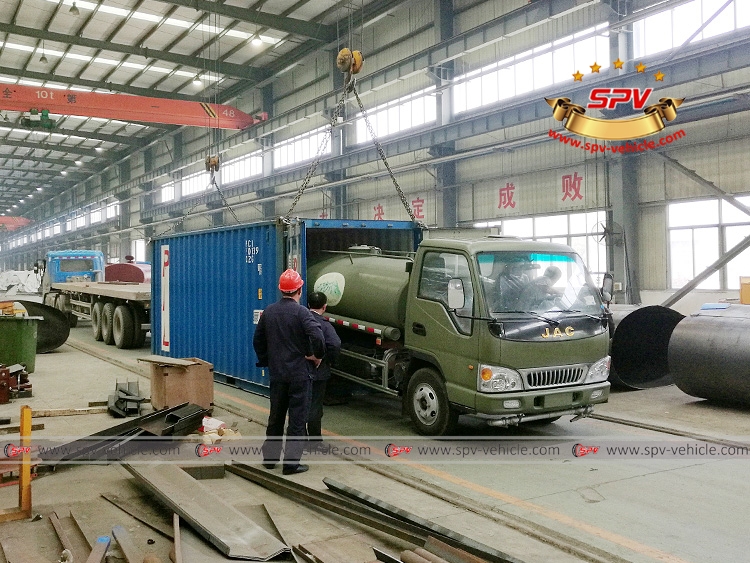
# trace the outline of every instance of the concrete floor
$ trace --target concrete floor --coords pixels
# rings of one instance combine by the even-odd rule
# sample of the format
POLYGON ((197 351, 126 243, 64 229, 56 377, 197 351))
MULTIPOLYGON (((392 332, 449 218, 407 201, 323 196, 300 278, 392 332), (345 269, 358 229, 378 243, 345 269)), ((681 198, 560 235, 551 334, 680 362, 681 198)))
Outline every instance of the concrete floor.
MULTIPOLYGON (((688 457, 656 460, 643 456, 608 460, 592 454, 580 458, 486 459, 459 460, 385 456, 360 463, 345 459, 313 464, 310 472, 289 478, 322 491, 326 476, 399 506, 527 562, 610 561, 696 563, 746 560, 746 525, 750 512, 745 501, 750 493, 747 472, 748 455, 737 459, 688 457)), ((401 446, 434 445, 455 447, 475 444, 519 442, 569 445, 576 442, 588 446, 626 443, 640 446, 670 441, 695 444, 701 436, 713 441, 750 442, 750 412, 708 404, 671 386, 644 391, 613 393, 608 404, 597 407, 596 414, 686 433, 689 437, 678 437, 649 429, 599 419, 561 420, 552 425, 493 430, 464 419, 456 437, 430 441, 416 436, 396 401, 381 395, 367 393, 350 398, 348 404, 326 407, 323 424, 330 443, 382 445, 384 439, 401 446)), ((17 418, 21 403, 36 409, 86 407, 90 401, 104 401, 117 382, 138 379, 144 396, 149 393, 148 366, 136 360, 151 353, 146 349, 125 351, 94 342, 86 322, 72 331, 69 343, 53 353, 37 356, 37 370, 31 377, 35 397, 0 406, 0 415, 17 418)), ((73 508, 94 535, 105 534, 117 522, 127 527, 137 541, 156 540, 151 548, 166 561, 168 542, 99 497, 104 492, 135 498, 143 495, 125 470, 115 464, 106 466, 74 466, 41 476, 33 481, 34 511, 46 516, 50 510, 73 508)), ((373 534, 343 520, 293 503, 229 474, 222 480, 203 481, 224 499, 237 505, 265 504, 288 543, 341 542, 354 563, 373 559, 366 545, 379 545, 395 554, 406 545, 381 534, 373 534)), ((263 436, 268 399, 216 383, 214 416, 237 425, 243 436, 263 436)), ((0 538, 30 543, 48 561, 55 561, 59 551, 48 520, 0 524, 0 538)), ((37 418, 46 426, 34 436, 83 436, 117 424, 108 414, 37 418)), ((13 506, 17 499, 15 487, 0 488, 0 507, 13 506)), ((12 434, 0 441, 13 442, 12 434)))

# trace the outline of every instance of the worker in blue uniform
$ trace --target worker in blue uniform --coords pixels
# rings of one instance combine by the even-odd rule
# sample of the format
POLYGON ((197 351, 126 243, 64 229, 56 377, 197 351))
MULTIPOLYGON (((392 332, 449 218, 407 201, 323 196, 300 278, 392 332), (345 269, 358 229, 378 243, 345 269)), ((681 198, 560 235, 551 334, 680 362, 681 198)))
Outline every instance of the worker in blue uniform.
POLYGON ((322 430, 323 404, 326 388, 326 384, 331 375, 331 367, 334 363, 341 347, 341 341, 332 324, 322 316, 327 306, 327 296, 321 292, 313 292, 308 295, 308 306, 323 332, 325 341, 325 354, 313 377, 310 409, 307 426, 308 439, 311 447, 318 447, 322 445, 322 430))
POLYGON ((324 355, 325 343, 322 330, 310 311, 299 304, 303 280, 295 270, 288 269, 280 276, 279 287, 283 298, 264 309, 254 333, 253 344, 258 360, 257 366, 268 366, 270 377, 270 409, 266 438, 262 447, 264 467, 272 470, 281 459, 282 443, 284 448, 283 463, 283 474, 288 475, 307 471, 309 467, 300 463, 306 440, 306 428, 313 375, 324 355), (288 412, 288 420, 285 444, 282 436, 288 412))

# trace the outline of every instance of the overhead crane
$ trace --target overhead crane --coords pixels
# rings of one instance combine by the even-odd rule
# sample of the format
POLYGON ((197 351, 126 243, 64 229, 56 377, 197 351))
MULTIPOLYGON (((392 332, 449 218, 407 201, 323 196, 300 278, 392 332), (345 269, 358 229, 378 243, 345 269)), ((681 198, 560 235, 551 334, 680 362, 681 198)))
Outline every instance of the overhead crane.
POLYGON ((142 122, 241 130, 268 119, 268 114, 264 112, 255 116, 249 115, 232 106, 212 103, 177 100, 120 94, 93 93, 14 84, 0 84, 0 109, 5 110, 27 112, 42 126, 49 125, 49 120, 41 123, 41 116, 49 113, 142 122))

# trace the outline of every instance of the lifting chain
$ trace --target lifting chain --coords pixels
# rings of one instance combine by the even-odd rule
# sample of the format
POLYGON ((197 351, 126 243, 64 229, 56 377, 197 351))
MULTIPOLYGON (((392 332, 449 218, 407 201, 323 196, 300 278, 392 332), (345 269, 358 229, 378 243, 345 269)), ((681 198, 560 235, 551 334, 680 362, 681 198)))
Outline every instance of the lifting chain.
POLYGON ((377 150, 381 159, 389 173, 394 186, 399 196, 404 207, 412 221, 416 223, 417 221, 412 210, 389 165, 384 151, 377 138, 373 128, 370 122, 365 109, 356 89, 355 87, 352 90, 355 96, 376 150, 377 150))
POLYGON ((333 128, 336 124, 337 120, 343 109, 346 99, 348 89, 353 83, 353 79, 345 86, 344 91, 332 114, 329 126, 325 133, 324 137, 319 146, 317 153, 306 174, 301 184, 289 209, 282 219, 286 222, 290 222, 290 217, 308 185, 320 161, 320 159, 328 144, 331 137, 333 128))
MULTIPOLYGON (((155 238, 161 238, 168 235, 177 229, 195 210, 199 205, 203 204, 207 193, 205 193, 201 196, 196 198, 195 202, 187 212, 167 230, 146 240, 149 242, 155 238)), ((239 224, 240 222, 233 209, 228 203, 224 195, 215 179, 215 171, 210 171, 211 177, 208 187, 212 185, 214 186, 219 194, 223 204, 230 212, 234 219, 239 224)))
POLYGON ((329 127, 314 159, 287 213, 283 218, 286 223, 290 222, 290 217, 293 211, 308 185, 318 165, 323 152, 327 146, 338 117, 343 109, 348 92, 352 92, 356 99, 375 147, 390 176, 394 186, 406 211, 413 222, 418 223, 411 208, 390 167, 383 149, 379 142, 367 115, 366 111, 356 89, 356 82, 354 77, 347 73, 347 82, 344 87, 344 92, 333 113, 329 127))

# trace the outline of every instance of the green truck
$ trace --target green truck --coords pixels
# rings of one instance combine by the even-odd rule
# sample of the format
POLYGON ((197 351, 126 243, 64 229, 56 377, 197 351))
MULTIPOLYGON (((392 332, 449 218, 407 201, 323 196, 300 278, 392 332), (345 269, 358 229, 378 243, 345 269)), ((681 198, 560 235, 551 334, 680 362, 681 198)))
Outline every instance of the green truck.
POLYGON ((444 435, 452 433, 460 415, 470 415, 498 428, 529 422, 550 423, 567 414, 579 419, 592 413, 594 405, 609 400, 609 313, 602 300, 608 301, 612 287, 596 288, 581 258, 569 246, 502 237, 484 236, 469 238, 426 234, 415 252, 391 253, 369 246, 355 246, 345 251, 319 252, 307 259, 307 289, 325 292, 328 298, 327 319, 336 326, 344 344, 334 374, 403 399, 403 406, 421 435, 444 435))

